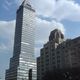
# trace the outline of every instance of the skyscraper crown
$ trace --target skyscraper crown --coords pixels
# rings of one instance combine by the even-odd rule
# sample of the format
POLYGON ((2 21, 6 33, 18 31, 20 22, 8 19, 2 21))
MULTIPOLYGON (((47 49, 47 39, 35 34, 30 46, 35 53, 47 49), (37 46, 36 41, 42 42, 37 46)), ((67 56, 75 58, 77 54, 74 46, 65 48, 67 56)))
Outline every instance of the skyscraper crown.
POLYGON ((26 4, 30 4, 30 0, 24 0, 23 3, 26 4))
POLYGON ((21 5, 20 8, 23 6, 26 8, 35 12, 35 11, 32 7, 30 3, 30 0, 24 0, 21 5))

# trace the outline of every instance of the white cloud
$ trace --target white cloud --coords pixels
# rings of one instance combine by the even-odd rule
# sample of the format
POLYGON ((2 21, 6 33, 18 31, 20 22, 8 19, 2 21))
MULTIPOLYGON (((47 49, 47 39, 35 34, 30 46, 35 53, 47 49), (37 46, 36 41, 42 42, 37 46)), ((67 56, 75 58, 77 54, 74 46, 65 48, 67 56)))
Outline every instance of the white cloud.
POLYGON ((14 34, 15 29, 14 31, 15 27, 15 20, 13 21, 0 21, 0 52, 4 52, 5 54, 5 51, 9 51, 10 52, 13 48, 14 34))
POLYGON ((10 12, 11 13, 15 12, 15 11, 19 6, 19 1, 17 0, 4 0, 2 5, 3 9, 10 12))
POLYGON ((54 21, 54 20, 50 22, 45 20, 43 20, 39 18, 36 19, 37 22, 36 27, 37 25, 36 30, 36 35, 38 40, 42 40, 41 39, 44 41, 47 41, 50 33, 51 31, 57 28, 61 30, 64 35, 65 31, 63 24, 62 24, 59 22, 54 21))
MULTIPOLYGON (((50 21, 43 20, 39 18, 36 18, 36 34, 35 32, 36 36, 35 40, 36 44, 35 43, 36 47, 36 52, 34 53, 38 53, 36 55, 40 54, 39 53, 40 48, 44 45, 42 44, 45 44, 48 40, 48 39, 50 32, 56 28, 60 29, 64 34, 65 32, 65 30, 63 24, 60 23, 55 21, 48 22, 50 21)), ((3 50, 3 49, 8 50, 12 49, 11 50, 13 49, 14 36, 15 26, 15 20, 13 21, 0 21, 0 38, 2 41, 0 43, 0 50, 4 51, 3 50)))
MULTIPOLYGON (((60 29, 64 34, 65 32, 65 30, 63 24, 57 21, 53 20, 50 22, 46 20, 43 20, 39 18, 36 18, 37 23, 36 26, 36 46, 37 44, 36 48, 37 50, 35 51, 39 51, 39 50, 42 46, 42 45, 48 41, 48 39, 50 32, 56 28, 60 29)), ((70 2, 67 0, 63 1, 65 0, 59 0, 57 3, 56 0, 43 0, 45 1, 41 0, 33 0, 35 1, 31 0, 31 3, 35 8, 37 12, 37 14, 40 14, 44 16, 47 16, 52 17, 50 16, 54 17, 53 16, 57 19, 62 19, 63 15, 62 17, 62 14, 59 14, 55 11, 59 11, 60 13, 59 8, 61 8, 61 7, 64 3, 69 2, 69 3, 66 4, 70 4, 70 2), (56 12, 56 15, 53 13, 56 12), (56 16, 59 15, 59 17, 56 16), (58 4, 60 5, 55 5, 58 4), (42 5, 39 5, 40 4, 42 5)), ((0 21, 0 27, 1 25, 0 30, 0 35, 4 40, 4 36, 6 40, 9 40, 6 42, 10 42, 7 44, 3 44, 6 46, 10 46, 8 47, 13 46, 14 35, 15 21, 8 21, 10 22, 4 21, 0 21)), ((15 2, 18 2, 20 3, 24 0, 18 0, 20 1, 15 0, 15 2)), ((5 3, 10 4, 8 2, 5 3)))
POLYGON ((37 23, 36 26, 36 34, 35 32, 36 36, 36 40, 35 38, 36 42, 36 52, 35 52, 38 57, 40 50, 44 43, 45 44, 47 42, 51 31, 57 28, 61 30, 64 35, 65 33, 64 25, 59 22, 54 21, 54 20, 50 22, 45 20, 39 19, 41 18, 36 18, 37 23))
POLYGON ((35 8, 38 15, 46 16, 51 18, 55 18, 56 20, 60 21, 65 19, 73 21, 80 21, 80 5, 73 0, 31 0, 33 7, 35 8))
MULTIPOLYGON (((32 6, 35 8, 37 15, 41 15, 46 17, 53 18, 59 21, 66 19, 68 20, 75 21, 80 21, 80 5, 73 0, 30 0, 32 6)), ((18 3, 21 4, 23 0, 20 0, 16 2, 20 2, 18 3)))
POLYGON ((0 44, 0 51, 3 50, 7 50, 7 46, 3 45, 5 44, 0 44))
POLYGON ((0 71, 1 74, 0 75, 2 75, 2 80, 5 80, 5 77, 4 76, 6 76, 4 75, 5 74, 5 70, 8 69, 9 66, 8 65, 9 64, 9 58, 10 58, 10 56, 12 56, 12 53, 13 53, 13 43, 14 43, 15 20, 12 21, 0 21, 0 63, 1 65, 0 66, 1 69, 0 71), (4 55, 4 58, 2 57, 4 55), (4 64, 2 64, 2 61, 4 64), (3 78, 4 78, 4 79, 3 78))

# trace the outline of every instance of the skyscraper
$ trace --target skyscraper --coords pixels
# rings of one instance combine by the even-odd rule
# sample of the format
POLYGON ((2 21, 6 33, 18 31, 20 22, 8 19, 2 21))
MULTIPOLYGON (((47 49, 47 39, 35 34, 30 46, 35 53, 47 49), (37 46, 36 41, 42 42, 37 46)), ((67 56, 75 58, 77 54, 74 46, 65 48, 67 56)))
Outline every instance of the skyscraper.
POLYGON ((10 60, 10 65, 8 70, 6 70, 6 73, 5 80, 36 80, 36 61, 34 55, 34 39, 35 23, 35 11, 30 4, 28 0, 24 0, 23 2, 17 11, 16 23, 15 34, 14 45, 13 56, 10 60))

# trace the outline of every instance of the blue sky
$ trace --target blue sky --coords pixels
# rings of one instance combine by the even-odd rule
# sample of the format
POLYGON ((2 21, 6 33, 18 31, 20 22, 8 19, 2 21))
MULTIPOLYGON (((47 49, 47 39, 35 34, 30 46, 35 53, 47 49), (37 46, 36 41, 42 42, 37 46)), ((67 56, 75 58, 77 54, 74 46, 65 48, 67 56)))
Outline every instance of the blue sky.
MULTIPOLYGON (((32 7, 33 6, 36 10, 36 15, 40 17, 36 17, 36 31, 35 33, 37 34, 35 38, 35 53, 37 57, 39 55, 39 51, 40 49, 43 45, 45 43, 48 41, 48 37, 50 33, 50 31, 51 31, 56 28, 60 29, 64 34, 65 36, 65 38, 74 38, 80 36, 80 1, 78 0, 57 0, 57 3, 56 0, 43 0, 45 1, 41 0, 31 0, 32 7), (41 4, 43 5, 38 5, 41 4), (43 31, 44 30, 46 31, 43 31)), ((5 69, 7 69, 9 65, 9 61, 11 56, 12 56, 13 52, 14 33, 15 29, 16 10, 19 8, 18 7, 22 1, 23 0, 0 0, 0 75, 3 79, 4 77, 5 69)))
POLYGON ((0 7, 1 5, 0 10, 0 20, 11 20, 15 19, 16 14, 15 16, 17 7, 15 0, 0 0, 0 7))

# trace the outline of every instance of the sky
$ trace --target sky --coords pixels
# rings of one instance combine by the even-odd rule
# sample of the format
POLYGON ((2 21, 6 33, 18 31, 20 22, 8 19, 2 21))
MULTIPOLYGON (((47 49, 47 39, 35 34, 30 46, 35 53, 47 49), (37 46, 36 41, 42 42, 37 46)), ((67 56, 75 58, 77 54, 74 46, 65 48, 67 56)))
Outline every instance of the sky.
MULTIPOLYGON (((50 32, 56 28, 60 29, 65 36, 65 39, 69 38, 72 39, 77 37, 80 36, 80 0, 30 0, 30 2, 32 6, 36 11, 36 22, 35 29, 36 27, 35 34, 35 55, 36 57, 39 56, 40 50, 43 46, 43 44, 45 44, 48 40, 49 34, 50 36, 50 32)), ((9 66, 9 61, 13 54, 14 37, 15 28, 16 18, 16 11, 21 3, 22 3, 23 0, 0 0, 0 77, 4 80, 5 72, 6 68, 7 70, 9 66)))

